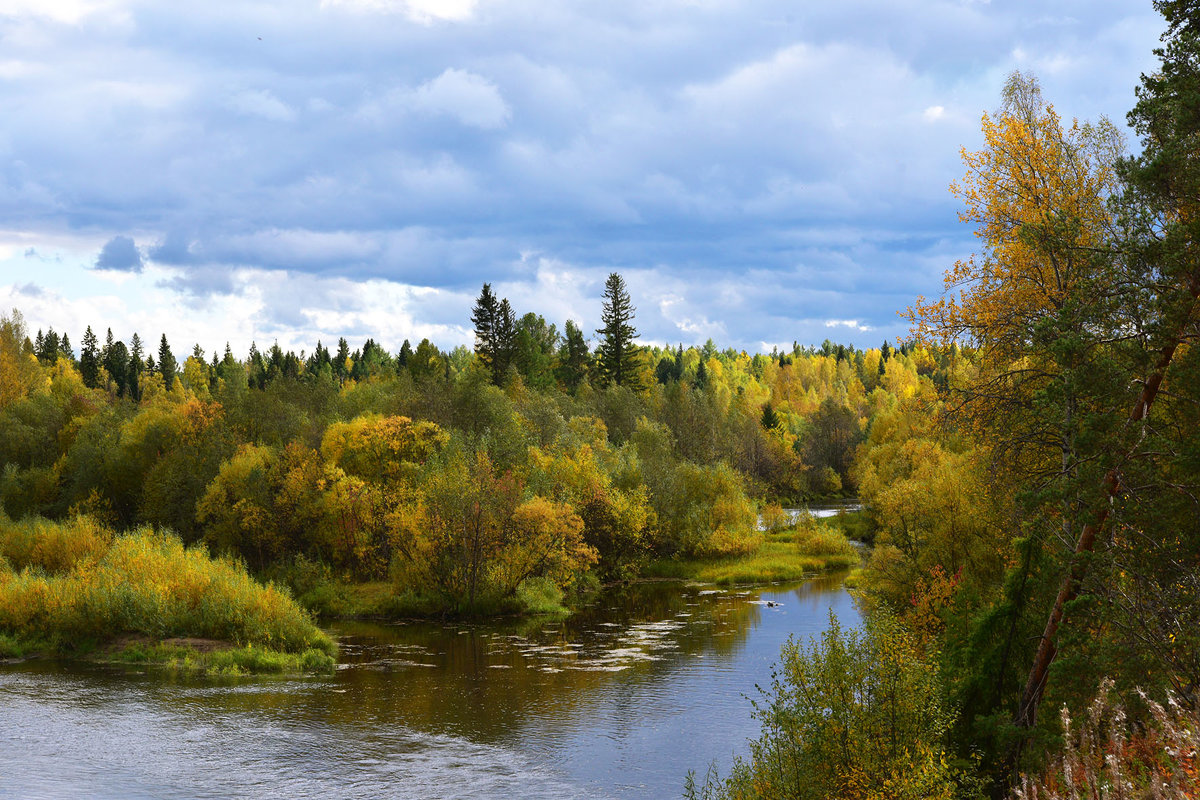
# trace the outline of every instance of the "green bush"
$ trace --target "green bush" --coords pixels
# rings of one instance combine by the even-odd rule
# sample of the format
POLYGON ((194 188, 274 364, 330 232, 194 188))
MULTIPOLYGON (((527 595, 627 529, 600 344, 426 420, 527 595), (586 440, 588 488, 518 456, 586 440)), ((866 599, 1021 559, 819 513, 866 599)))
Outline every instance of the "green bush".
POLYGON ((916 644, 893 617, 881 614, 866 621, 861 631, 843 629, 831 612, 829 629, 806 648, 791 639, 782 649, 781 662, 754 713, 763 726, 760 738, 750 744, 750 757, 736 760, 730 776, 722 782, 712 769, 700 786, 690 775, 684 794, 690 798, 794 798, 798 800, 885 800, 938 798, 949 800, 958 792, 958 777, 946 763, 941 740, 953 717, 942 708, 935 673, 922 661, 916 644))

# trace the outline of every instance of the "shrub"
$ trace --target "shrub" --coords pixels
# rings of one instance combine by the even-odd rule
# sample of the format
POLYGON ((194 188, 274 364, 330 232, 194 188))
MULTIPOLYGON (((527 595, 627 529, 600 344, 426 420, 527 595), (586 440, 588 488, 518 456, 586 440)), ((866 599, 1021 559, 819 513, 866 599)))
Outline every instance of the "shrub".
POLYGON ((21 571, 0 568, 0 630, 26 638, 44 638, 68 647, 82 639, 105 639, 126 633, 139 633, 154 637, 186 636, 218 639, 299 653, 314 647, 331 654, 337 648, 284 591, 254 582, 242 565, 225 559, 212 559, 202 550, 186 548, 176 536, 143 528, 115 537, 84 516, 61 524, 38 520, 14 523, 0 516, 0 542, 20 542, 22 551, 33 554, 23 561, 21 571), (111 543, 101 552, 97 543, 107 538, 111 543))
POLYGON ((755 703, 755 716, 764 724, 760 738, 750 744, 750 758, 736 760, 730 776, 723 783, 712 770, 700 787, 690 775, 684 795, 691 798, 774 798, 867 800, 934 798, 950 799, 956 792, 956 776, 947 764, 940 742, 953 717, 942 708, 934 672, 922 661, 915 643, 894 618, 882 613, 867 620, 862 631, 844 630, 831 612, 829 629, 806 649, 791 639, 784 647, 770 690, 763 690, 763 703, 755 703))

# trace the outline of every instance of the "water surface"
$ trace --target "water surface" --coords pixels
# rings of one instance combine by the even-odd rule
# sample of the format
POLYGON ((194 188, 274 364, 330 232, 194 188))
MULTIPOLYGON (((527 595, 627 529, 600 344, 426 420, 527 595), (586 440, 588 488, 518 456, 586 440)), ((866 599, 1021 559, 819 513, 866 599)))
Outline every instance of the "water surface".
POLYGON ((804 637, 825 629, 830 608, 848 625, 857 624, 858 614, 836 575, 803 584, 739 591, 673 583, 645 584, 605 596, 595 606, 563 622, 532 621, 471 625, 341 623, 332 628, 343 649, 342 664, 333 676, 295 679, 185 679, 121 668, 34 662, 0 667, 0 796, 36 798, 286 798, 643 798, 678 797, 686 771, 717 761, 724 771, 758 729, 747 696, 756 696, 755 683, 769 685, 771 667, 789 633, 804 637))

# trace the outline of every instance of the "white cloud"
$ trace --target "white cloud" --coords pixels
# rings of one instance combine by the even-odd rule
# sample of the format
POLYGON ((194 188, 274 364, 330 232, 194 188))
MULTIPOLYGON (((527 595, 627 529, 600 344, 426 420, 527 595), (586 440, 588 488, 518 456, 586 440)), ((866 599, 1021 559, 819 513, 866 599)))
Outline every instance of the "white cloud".
POLYGON ((293 122, 297 116, 293 109, 269 91, 265 90, 244 90, 236 93, 229 98, 228 104, 231 109, 246 115, 255 116, 278 122, 293 122))
POLYGON ((478 0, 322 0, 321 8, 343 8, 358 12, 379 13, 399 13, 414 21, 427 24, 439 21, 450 21, 461 22, 469 19, 473 16, 478 0))
POLYGON ((98 11, 109 10, 117 4, 108 0, 0 0, 0 17, 40 17, 67 24, 76 24, 84 18, 98 11))
POLYGON ((844 327, 861 332, 868 332, 874 330, 874 327, 856 319, 846 319, 842 320, 826 320, 824 324, 827 328, 844 327))
POLYGON ((432 114, 447 114, 456 118, 464 124, 483 129, 494 129, 504 127, 511 117, 511 112, 495 84, 480 75, 464 70, 449 68, 434 79, 421 85, 413 92, 411 101, 414 108, 432 114))
POLYGON ((946 116, 946 111, 944 107, 940 105, 935 105, 929 107, 924 110, 923 115, 924 119, 929 122, 934 122, 942 119, 946 116))

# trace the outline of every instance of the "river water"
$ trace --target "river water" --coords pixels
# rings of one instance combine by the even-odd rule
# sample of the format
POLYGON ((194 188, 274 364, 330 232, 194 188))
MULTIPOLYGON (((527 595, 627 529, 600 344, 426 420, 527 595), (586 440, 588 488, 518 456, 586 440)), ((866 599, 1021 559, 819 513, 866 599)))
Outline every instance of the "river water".
POLYGON ((534 798, 678 798, 688 769, 702 773, 714 759, 725 774, 732 759, 758 731, 749 700, 757 684, 768 685, 781 646, 791 634, 804 638, 825 629, 831 609, 846 625, 857 625, 858 613, 836 574, 802 584, 749 590, 673 583, 642 584, 609 594, 567 621, 466 625, 339 623, 332 628, 342 647, 342 664, 333 676, 290 679, 187 679, 120 667, 34 662, 0 666, 0 797, 37 798, 534 798))

